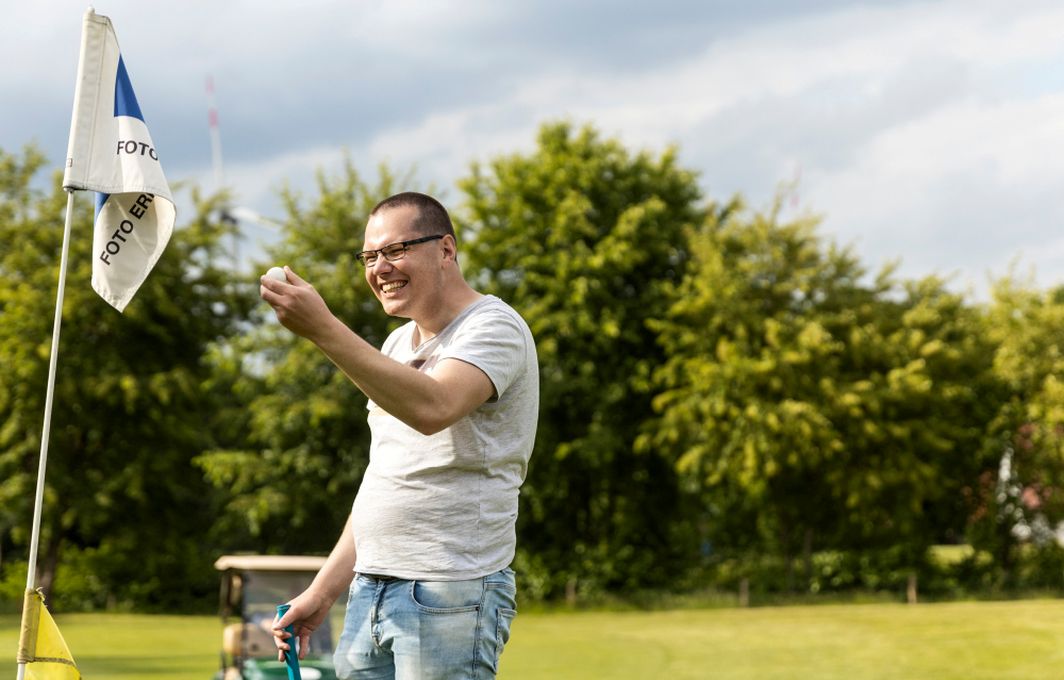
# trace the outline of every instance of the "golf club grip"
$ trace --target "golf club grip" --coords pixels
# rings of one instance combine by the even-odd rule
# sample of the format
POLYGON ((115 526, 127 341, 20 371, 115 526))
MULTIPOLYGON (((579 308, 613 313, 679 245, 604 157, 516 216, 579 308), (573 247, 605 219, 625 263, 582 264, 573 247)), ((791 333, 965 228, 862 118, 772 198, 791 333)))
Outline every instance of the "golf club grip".
MULTIPOLYGON (((301 680, 301 676, 298 658, 297 641, 294 635, 294 626, 290 624, 283 629, 292 635, 288 640, 290 649, 284 652, 284 656, 288 674, 289 680, 301 680)), ((289 604, 277 605, 277 615, 280 619, 290 608, 289 604)))

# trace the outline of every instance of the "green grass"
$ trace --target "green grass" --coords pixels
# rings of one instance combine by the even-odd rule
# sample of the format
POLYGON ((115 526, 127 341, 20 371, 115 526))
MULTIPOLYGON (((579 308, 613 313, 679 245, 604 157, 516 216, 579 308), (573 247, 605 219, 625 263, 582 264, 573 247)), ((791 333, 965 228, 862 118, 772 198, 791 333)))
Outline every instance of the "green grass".
POLYGON ((749 680, 817 679, 832 680, 957 679, 1020 680, 1059 678, 1064 664, 1064 601, 1027 601, 931 604, 912 606, 893 604, 807 606, 627 613, 597 613, 517 617, 513 643, 503 655, 501 678, 516 680, 531 678, 641 678, 749 680))
MULTIPOLYGON (((82 674, 87 680, 111 678, 174 680, 209 680, 218 667, 222 625, 217 617, 191 616, 158 616, 123 614, 68 614, 56 616, 56 622, 82 674)), ((18 639, 19 616, 0 616, 0 649, 10 650, 5 656, 14 670, 18 639)))
MULTIPOLYGON (((1064 600, 1025 600, 1021 601, 924 604, 862 604, 629 612, 525 612, 519 615, 501 665, 500 680, 551 679, 666 679, 781 680, 787 679, 936 680, 1035 680, 1061 677, 1064 666, 1064 600)), ((135 678, 177 680, 207 680, 216 669, 221 626, 213 617, 177 617, 116 614, 69 614, 56 619, 86 678, 135 678)), ((14 667, 18 616, 0 616, 0 646, 14 667)))

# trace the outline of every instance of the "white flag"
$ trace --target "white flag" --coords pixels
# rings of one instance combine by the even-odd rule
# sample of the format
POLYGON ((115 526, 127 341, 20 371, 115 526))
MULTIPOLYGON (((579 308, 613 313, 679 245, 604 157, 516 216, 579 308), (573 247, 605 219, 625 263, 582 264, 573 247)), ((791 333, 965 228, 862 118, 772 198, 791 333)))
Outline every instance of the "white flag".
POLYGON ((160 257, 171 236, 176 216, 173 199, 122 59, 114 30, 108 17, 97 15, 91 8, 85 13, 75 96, 63 188, 96 191, 92 286, 101 297, 122 312, 160 257))

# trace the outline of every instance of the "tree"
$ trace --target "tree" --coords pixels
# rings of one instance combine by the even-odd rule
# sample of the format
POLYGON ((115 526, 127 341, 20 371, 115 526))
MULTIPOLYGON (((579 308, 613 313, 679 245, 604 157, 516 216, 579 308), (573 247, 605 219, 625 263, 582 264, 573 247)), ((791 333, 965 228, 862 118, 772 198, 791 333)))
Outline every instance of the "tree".
POLYGON ((1006 585, 1016 582, 1017 546, 1022 539, 1044 544, 1054 541, 1053 531, 1064 518, 1064 412, 1064 344, 1061 339, 1064 332, 1064 288, 1042 291, 1012 275, 995 282, 986 317, 988 335, 995 344, 994 371, 1003 388, 998 409, 988 426, 985 455, 1002 465, 989 471, 975 495, 982 503, 975 532, 976 544, 992 552, 1006 585))
POLYGON ((639 443, 667 454, 682 477, 702 490, 704 509, 717 542, 735 549, 782 555, 793 587, 792 560, 802 553, 809 575, 813 548, 857 550, 902 546, 906 563, 917 562, 940 526, 962 531, 966 514, 957 510, 963 484, 972 484, 982 466, 977 453, 985 414, 979 394, 989 366, 977 316, 935 278, 898 287, 886 269, 871 283, 864 283, 865 271, 848 251, 823 242, 810 218, 780 224, 778 202, 766 213, 749 213, 738 200, 712 209, 706 223, 690 234, 693 263, 684 278, 661 295, 671 303, 653 325, 668 358, 655 373, 657 420, 650 423, 639 443), (929 512, 943 523, 927 522, 929 512))
MULTIPOLYGON (((229 287, 227 274, 215 264, 225 227, 210 219, 211 203, 194 196, 197 211, 189 223, 176 230, 168 249, 123 315, 108 306, 90 289, 92 216, 89 200, 78 199, 74 215, 53 414, 40 557, 42 587, 57 585, 58 602, 63 602, 63 588, 54 578, 64 564, 71 565, 67 605, 98 605, 106 601, 135 602, 144 606, 189 607, 189 600, 211 591, 210 565, 188 557, 197 554, 211 519, 202 500, 210 494, 200 472, 189 463, 195 454, 211 445, 209 429, 203 427, 217 408, 212 396, 201 388, 209 381, 206 357, 213 342, 233 332, 246 313, 246 303, 229 287)), ((32 178, 44 167, 44 159, 32 147, 19 156, 0 152, 0 238, 7 245, 0 257, 0 438, 0 503, 14 520, 2 528, 15 546, 26 547, 30 527, 66 195, 54 175, 51 193, 32 188, 32 178)))
POLYGON ((701 221, 700 194, 694 174, 679 167, 675 150, 630 154, 618 140, 603 140, 591 126, 575 129, 565 122, 542 126, 534 152, 497 157, 460 182, 465 198, 460 247, 477 288, 508 301, 526 318, 536 339, 541 369, 541 415, 519 521, 519 563, 537 595, 553 595, 578 582, 586 589, 630 587, 660 583, 680 570, 679 557, 693 538, 682 510, 684 500, 671 467, 661 458, 636 452, 633 445, 643 420, 650 414, 650 375, 665 356, 646 322, 666 299, 666 284, 682 278, 687 258, 684 229, 701 221))

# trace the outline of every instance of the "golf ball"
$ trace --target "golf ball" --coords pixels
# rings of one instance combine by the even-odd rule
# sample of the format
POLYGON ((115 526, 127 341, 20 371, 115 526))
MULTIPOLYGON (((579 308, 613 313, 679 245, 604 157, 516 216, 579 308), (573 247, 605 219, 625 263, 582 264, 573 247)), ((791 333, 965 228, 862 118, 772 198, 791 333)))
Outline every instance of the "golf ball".
POLYGON ((270 268, 266 273, 265 276, 283 282, 287 282, 287 278, 285 273, 283 269, 275 266, 270 268))

